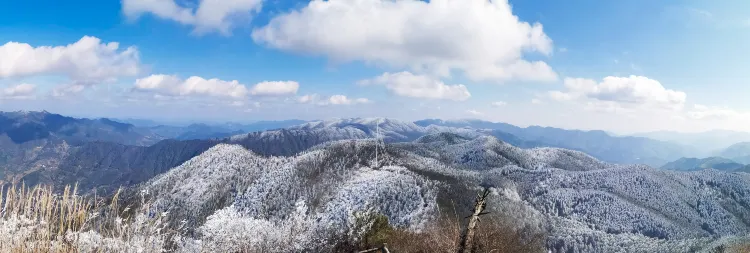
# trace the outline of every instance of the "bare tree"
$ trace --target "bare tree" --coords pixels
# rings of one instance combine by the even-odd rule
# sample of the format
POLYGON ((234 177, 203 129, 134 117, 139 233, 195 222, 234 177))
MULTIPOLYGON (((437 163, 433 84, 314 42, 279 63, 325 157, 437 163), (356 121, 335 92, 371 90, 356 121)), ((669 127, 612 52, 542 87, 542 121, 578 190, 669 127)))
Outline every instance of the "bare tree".
POLYGON ((487 214, 487 213, 482 211, 486 208, 486 199, 489 195, 490 192, 488 188, 485 187, 482 192, 477 195, 473 209, 472 214, 466 218, 469 218, 468 224, 461 237, 461 242, 459 246, 458 253, 469 253, 473 251, 474 247, 474 237, 480 220, 479 216, 487 214))

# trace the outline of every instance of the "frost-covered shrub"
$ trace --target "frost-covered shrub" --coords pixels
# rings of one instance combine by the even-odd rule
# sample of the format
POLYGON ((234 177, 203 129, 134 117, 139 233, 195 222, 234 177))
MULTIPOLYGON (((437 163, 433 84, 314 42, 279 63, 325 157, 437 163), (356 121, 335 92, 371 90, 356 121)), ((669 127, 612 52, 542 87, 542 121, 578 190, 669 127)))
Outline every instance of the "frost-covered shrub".
MULTIPOLYGON (((146 212, 136 212, 132 218, 120 216, 116 205, 102 206, 95 200, 77 195, 75 188, 66 187, 63 194, 54 194, 51 188, 40 186, 32 188, 10 186, 0 197, 0 252, 162 252, 166 247, 170 234, 165 231, 160 216, 151 216, 146 212)), ((117 202, 116 196, 113 202, 117 202)))
POLYGON ((113 230, 88 230, 81 232, 73 232, 66 234, 66 240, 74 242, 74 248, 79 252, 163 252, 167 247, 170 234, 166 231, 162 231, 164 224, 152 218, 148 218, 145 214, 140 213, 131 221, 120 221, 113 230))
POLYGON ((275 222, 270 220, 253 218, 239 212, 232 206, 220 210, 208 217, 206 223, 198 229, 198 248, 204 250, 215 250, 221 252, 297 252, 323 248, 328 244, 319 232, 314 230, 318 225, 316 220, 307 215, 307 208, 303 202, 297 202, 295 211, 287 219, 275 222))

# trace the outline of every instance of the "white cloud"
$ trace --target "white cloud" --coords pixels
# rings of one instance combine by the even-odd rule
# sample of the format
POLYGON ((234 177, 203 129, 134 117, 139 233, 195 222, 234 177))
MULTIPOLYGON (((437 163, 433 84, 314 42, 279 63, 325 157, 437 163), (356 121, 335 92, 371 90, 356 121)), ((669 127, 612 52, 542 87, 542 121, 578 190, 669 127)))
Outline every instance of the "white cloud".
POLYGON ((247 88, 236 80, 230 81, 226 81, 218 79, 205 79, 196 75, 184 80, 172 75, 167 75, 155 74, 135 81, 134 90, 141 91, 154 92, 161 95, 170 96, 192 96, 190 95, 217 97, 224 97, 237 99, 246 97, 249 92, 247 88))
POLYGON ((507 102, 501 101, 494 101, 496 102, 492 102, 491 105, 495 107, 501 107, 507 105, 507 102))
POLYGON ((541 104, 544 102, 540 100, 541 99, 533 98, 531 101, 532 104, 541 104))
POLYGON ((441 76, 449 76, 452 70, 462 70, 472 80, 490 80, 503 81, 512 79, 545 81, 556 80, 558 75, 543 61, 531 62, 523 59, 524 53, 533 52, 549 55, 553 52, 552 40, 544 33, 542 24, 522 22, 514 15, 508 2, 504 0, 433 0, 428 2, 416 0, 388 1, 384 0, 313 0, 303 9, 276 16, 265 26, 254 30, 252 35, 255 41, 281 50, 316 55, 324 55, 337 62, 359 61, 432 73, 441 76))
POLYGON ((583 108, 584 110, 596 112, 608 113, 623 114, 627 114, 633 116, 635 112, 635 108, 629 107, 625 107, 616 102, 612 101, 604 101, 594 100, 592 101, 588 101, 584 103, 583 108))
POLYGON ((327 105, 347 105, 362 104, 371 103, 370 99, 364 98, 359 98, 351 99, 344 95, 333 95, 329 97, 322 99, 320 95, 316 94, 309 94, 307 95, 301 96, 297 98, 297 102, 306 104, 327 105))
POLYGON ((687 112, 687 116, 692 119, 702 120, 707 119, 718 119, 722 120, 729 119, 750 119, 750 113, 746 112, 742 112, 731 109, 729 107, 709 106, 699 104, 695 104, 692 109, 687 112))
POLYGON ((636 76, 632 75, 628 77, 620 77, 608 76, 598 83, 594 80, 581 78, 566 78, 563 82, 568 91, 552 91, 548 93, 549 98, 559 101, 580 101, 592 106, 602 105, 607 106, 616 106, 626 108, 645 107, 657 109, 666 109, 677 110, 682 109, 686 100, 686 95, 684 92, 667 89, 658 81, 641 76, 636 76))
POLYGON ((252 110, 254 108, 260 108, 261 104, 262 103, 258 102, 257 101, 250 104, 246 103, 248 101, 234 100, 235 101, 231 101, 227 104, 233 107, 247 107, 248 110, 252 110))
POLYGON ((383 85, 395 95, 408 97, 434 99, 441 99, 459 101, 467 100, 471 96, 465 85, 460 84, 454 85, 447 85, 442 81, 423 75, 415 75, 409 72, 400 72, 398 73, 385 73, 373 79, 359 81, 359 85, 367 85, 376 84, 383 85))
POLYGON ((548 96, 554 100, 559 101, 569 101, 574 99, 574 95, 573 94, 559 91, 550 91, 549 93, 548 91, 548 96))
POLYGON ((227 35, 231 33, 232 26, 234 26, 238 16, 250 17, 261 10, 262 6, 262 0, 200 0, 197 7, 181 6, 174 0, 122 0, 122 9, 124 14, 133 21, 145 13, 150 13, 160 18, 174 21, 186 25, 190 25, 194 27, 194 33, 198 34, 202 34, 214 31, 227 35))
POLYGON ((0 78, 17 77, 36 75, 65 75, 77 81, 88 82, 110 81, 122 76, 134 76, 140 72, 140 68, 138 50, 132 46, 121 51, 117 42, 102 43, 98 37, 84 36, 77 42, 64 46, 44 46, 34 47, 29 44, 16 42, 8 42, 0 47, 0 78))
POLYGON ((292 81, 265 81, 254 85, 250 90, 251 95, 269 95, 273 96, 294 94, 298 91, 299 87, 299 83, 292 81))
POLYGON ((81 92, 85 89, 85 86, 80 84, 73 84, 69 85, 65 85, 56 87, 52 90, 51 95, 54 97, 64 97, 77 94, 81 92))
POLYGON ((476 116, 483 115, 483 113, 475 110, 467 110, 466 112, 472 115, 476 116))
POLYGON ((300 103, 312 103, 316 101, 317 101, 319 96, 316 94, 309 94, 307 95, 301 96, 297 98, 297 101, 300 103))
POLYGON ((150 76, 136 80, 133 89, 138 91, 153 92, 165 96, 198 96, 221 97, 239 99, 247 97, 248 95, 263 96, 275 96, 295 94, 299 87, 299 83, 292 81, 266 81, 259 83, 248 89, 245 85, 240 83, 236 80, 228 81, 217 79, 205 79, 196 75, 184 80, 174 75, 155 74, 150 76))
POLYGON ((337 105, 342 105, 361 104, 367 103, 371 102, 369 100, 365 98, 361 98, 351 99, 343 95, 334 95, 330 97, 329 98, 327 102, 328 104, 337 105))
MULTIPOLYGON (((713 126, 714 129, 728 129, 740 131, 750 131, 750 111, 745 111, 733 109, 725 106, 710 106, 699 104, 695 104, 685 112, 683 121, 686 120, 691 120, 689 125, 696 125, 713 126)), ((681 123, 684 125, 687 123, 681 123)))
POLYGON ((0 88, 0 99, 20 99, 29 98, 33 96, 36 90, 36 86, 32 84, 22 83, 24 84, 20 84, 13 86, 4 88, 0 88))

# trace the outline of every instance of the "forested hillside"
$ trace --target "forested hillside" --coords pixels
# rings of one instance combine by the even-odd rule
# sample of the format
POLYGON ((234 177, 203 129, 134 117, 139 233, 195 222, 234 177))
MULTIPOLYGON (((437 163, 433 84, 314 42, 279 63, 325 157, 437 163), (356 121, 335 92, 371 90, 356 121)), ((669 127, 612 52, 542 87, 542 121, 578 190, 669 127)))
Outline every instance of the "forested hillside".
POLYGON ((170 212, 172 224, 188 224, 201 241, 188 244, 198 247, 260 247, 261 242, 279 242, 291 235, 297 243, 290 245, 276 245, 277 249, 298 250, 327 247, 336 243, 324 240, 330 235, 347 231, 352 214, 358 210, 370 210, 385 215, 394 226, 420 230, 452 205, 466 206, 479 185, 491 187, 495 193, 491 199, 490 211, 502 215, 511 210, 517 226, 527 226, 549 233, 545 244, 554 252, 604 252, 623 250, 630 252, 685 252, 697 249, 708 249, 750 232, 750 175, 738 175, 712 170, 697 172, 671 172, 638 165, 618 165, 600 162, 581 152, 551 148, 520 149, 491 137, 469 138, 451 134, 424 136, 415 142, 380 146, 372 140, 343 140, 322 144, 292 157, 262 157, 239 146, 221 144, 143 185, 141 189, 150 193, 158 210, 170 212), (286 231, 291 226, 300 226, 294 235, 281 233, 257 238, 266 229, 286 231), (225 229, 244 231, 241 238, 215 236, 233 231, 225 229), (295 217, 295 225, 288 223, 287 217, 295 217), (378 152, 377 167, 375 159, 376 148, 378 152))

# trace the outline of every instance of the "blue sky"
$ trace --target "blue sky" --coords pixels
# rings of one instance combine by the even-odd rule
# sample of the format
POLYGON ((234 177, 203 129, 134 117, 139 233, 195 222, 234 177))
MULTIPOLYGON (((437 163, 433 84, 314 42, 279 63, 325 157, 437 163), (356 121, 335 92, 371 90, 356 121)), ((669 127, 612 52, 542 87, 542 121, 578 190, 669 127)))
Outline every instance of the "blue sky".
POLYGON ((295 118, 306 119, 383 116, 411 120, 425 118, 476 118, 522 125, 539 125, 583 129, 600 129, 623 133, 658 130, 699 131, 711 129, 750 130, 750 117, 748 57, 750 48, 750 14, 742 11, 750 8, 748 1, 542 1, 434 0, 430 2, 372 0, 340 1, 239 0, 235 6, 226 6, 226 2, 205 0, 124 1, 34 1, 5 2, 0 9, 0 109, 5 110, 44 110, 78 116, 213 121, 251 121, 295 118), (92 39, 87 46, 71 47, 85 36, 92 39), (118 43, 117 49, 106 48, 110 42, 118 43), (44 47, 58 47, 56 55, 44 47))

